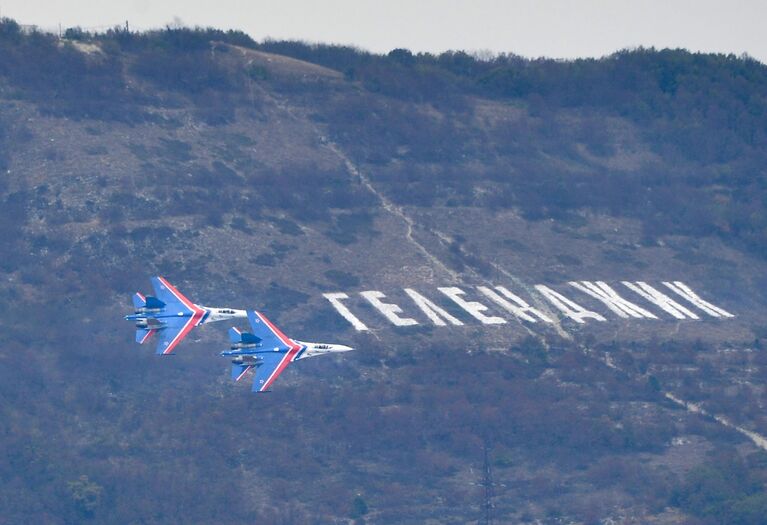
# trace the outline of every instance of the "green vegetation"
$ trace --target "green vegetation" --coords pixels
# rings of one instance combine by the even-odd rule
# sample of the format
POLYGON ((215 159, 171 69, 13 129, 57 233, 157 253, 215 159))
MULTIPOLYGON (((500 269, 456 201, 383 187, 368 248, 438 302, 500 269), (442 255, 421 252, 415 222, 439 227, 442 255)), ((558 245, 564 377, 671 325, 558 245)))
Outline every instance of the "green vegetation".
POLYGON ((67 483, 72 498, 77 509, 81 512, 84 517, 92 517, 94 512, 99 506, 103 488, 99 485, 90 481, 87 476, 83 475, 77 481, 71 481, 67 483))
MULTIPOLYGON (((714 458, 692 469, 687 475, 682 485, 674 490, 670 503, 679 506, 692 515, 706 519, 705 523, 722 523, 744 525, 760 525, 767 515, 767 493, 765 489, 765 472, 759 469, 759 476, 755 475, 754 465, 747 465, 735 452, 717 454, 714 458)), ((763 469, 765 461, 765 453, 758 453, 750 462, 759 464, 763 469)))
POLYGON ((355 519, 360 518, 367 514, 369 510, 367 504, 361 495, 356 495, 352 502, 351 508, 350 517, 355 519))

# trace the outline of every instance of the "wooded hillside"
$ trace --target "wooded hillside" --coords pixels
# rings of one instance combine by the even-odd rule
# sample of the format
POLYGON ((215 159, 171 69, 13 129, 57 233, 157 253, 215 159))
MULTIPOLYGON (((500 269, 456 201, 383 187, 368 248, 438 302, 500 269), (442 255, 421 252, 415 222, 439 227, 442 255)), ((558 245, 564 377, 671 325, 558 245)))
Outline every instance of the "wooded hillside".
MULTIPOLYGON (((598 60, 530 60, 510 54, 481 59, 459 51, 433 55, 399 49, 382 56, 351 48, 280 41, 256 42, 242 32, 180 28, 140 33, 67 30, 64 38, 30 31, 5 18, 0 24, 0 354, 0 523, 477 523, 484 517, 486 468, 493 476, 492 515, 498 523, 684 523, 760 523, 767 511, 767 454, 742 434, 674 404, 669 392, 747 430, 767 435, 764 340, 767 333, 767 67, 751 58, 653 49, 624 50, 598 60), (382 290, 404 305, 404 287, 427 291, 443 286, 551 284, 580 280, 683 280, 737 315, 731 320, 590 323, 535 331, 520 321, 491 328, 476 324, 438 329, 425 323, 399 330, 379 323, 370 333, 357 333, 322 297, 323 292, 382 290), (264 310, 290 337, 349 344, 357 351, 294 363, 265 397, 229 380, 225 323, 199 328, 167 359, 133 342, 129 295, 148 290, 150 275, 163 275, 199 304, 264 310)), ((378 314, 357 297, 353 305, 370 318, 378 314)))

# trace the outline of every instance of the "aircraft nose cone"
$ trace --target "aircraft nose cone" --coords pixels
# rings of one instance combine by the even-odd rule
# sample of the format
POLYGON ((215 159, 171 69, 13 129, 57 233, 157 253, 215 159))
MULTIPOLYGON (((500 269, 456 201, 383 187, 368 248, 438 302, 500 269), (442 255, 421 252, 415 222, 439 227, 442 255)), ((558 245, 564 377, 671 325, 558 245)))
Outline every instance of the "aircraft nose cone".
POLYGON ((348 346, 342 345, 335 345, 334 351, 335 350, 341 352, 351 351, 355 349, 353 348, 348 346))

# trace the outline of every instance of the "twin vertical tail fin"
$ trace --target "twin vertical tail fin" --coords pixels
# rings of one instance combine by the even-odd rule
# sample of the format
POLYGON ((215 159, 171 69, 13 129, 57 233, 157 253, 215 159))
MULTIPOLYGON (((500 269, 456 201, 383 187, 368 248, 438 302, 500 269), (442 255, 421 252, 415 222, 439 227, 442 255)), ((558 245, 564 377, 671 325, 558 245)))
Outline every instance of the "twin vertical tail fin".
POLYGON ((248 371, 259 365, 259 358, 252 355, 251 350, 259 346, 261 339, 252 334, 247 332, 243 332, 235 327, 231 327, 228 332, 231 348, 234 352, 229 353, 229 355, 236 354, 238 357, 232 362, 231 375, 232 380, 237 381, 241 380, 248 371))
POLYGON ((158 310, 164 308, 167 304, 155 297, 151 296, 145 296, 138 292, 133 295, 132 299, 134 307, 137 311, 146 309, 149 310, 158 310))
POLYGON ((229 329, 229 340, 232 345, 256 345, 262 342, 260 338, 248 332, 243 332, 236 328, 233 327, 229 329))
MULTIPOLYGON (((144 318, 140 312, 144 312, 149 308, 157 307, 159 302, 155 297, 147 297, 137 291, 133 296, 132 300, 137 316, 129 316, 136 320, 137 328, 135 334, 135 339, 137 343, 142 344, 148 340, 157 330, 159 323, 150 323, 150 319, 144 318)), ((165 305, 161 303, 163 307, 165 305)))

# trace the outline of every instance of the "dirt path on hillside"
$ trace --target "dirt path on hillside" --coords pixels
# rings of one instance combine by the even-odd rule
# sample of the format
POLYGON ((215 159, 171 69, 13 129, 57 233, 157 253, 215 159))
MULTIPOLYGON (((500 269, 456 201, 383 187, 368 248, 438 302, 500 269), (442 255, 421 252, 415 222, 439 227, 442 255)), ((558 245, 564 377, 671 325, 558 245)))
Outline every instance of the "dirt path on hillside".
MULTIPOLYGON (((279 109, 292 119, 301 121, 309 125, 321 143, 341 161, 349 174, 355 181, 359 181, 379 202, 385 211, 398 219, 404 224, 406 241, 431 264, 449 275, 456 285, 462 282, 461 275, 450 268, 414 236, 416 221, 400 206, 396 204, 383 193, 376 188, 372 181, 352 160, 339 145, 334 142, 312 121, 297 113, 296 109, 255 83, 251 88, 255 87, 279 109)), ((767 437, 732 423, 729 418, 721 415, 711 414, 697 404, 683 400, 671 392, 660 392, 664 397, 693 414, 709 417, 721 425, 736 431, 750 439, 758 447, 767 451, 767 437)), ((547 314, 554 320, 553 326, 558 335, 566 340, 573 341, 573 337, 563 327, 547 303, 540 299, 530 286, 494 261, 488 263, 498 272, 510 280, 518 287, 527 291, 536 307, 547 314)), ((583 346, 579 345, 584 354, 599 361, 633 381, 641 382, 641 378, 634 376, 616 365, 607 354, 600 356, 583 346)), ((453 238, 437 230, 424 228, 425 231, 433 235, 442 246, 448 247, 453 244, 453 238)), ((540 340, 545 347, 549 347, 545 336, 532 330, 521 320, 515 317, 519 324, 532 336, 540 340)), ((465 265, 472 276, 482 282, 491 284, 471 266, 465 265)), ((459 246, 459 250, 464 254, 463 247, 459 246)))

